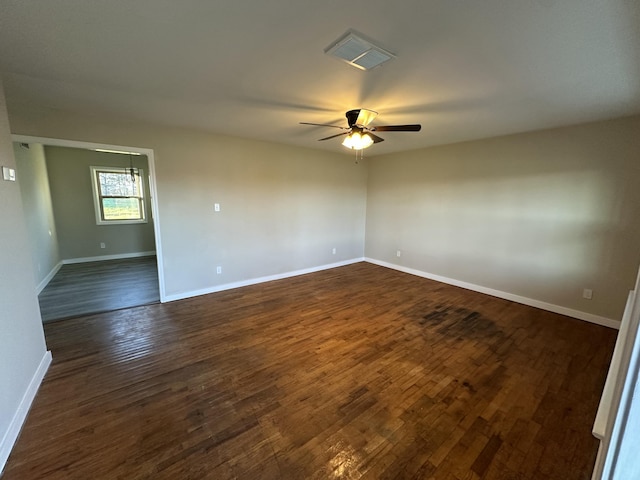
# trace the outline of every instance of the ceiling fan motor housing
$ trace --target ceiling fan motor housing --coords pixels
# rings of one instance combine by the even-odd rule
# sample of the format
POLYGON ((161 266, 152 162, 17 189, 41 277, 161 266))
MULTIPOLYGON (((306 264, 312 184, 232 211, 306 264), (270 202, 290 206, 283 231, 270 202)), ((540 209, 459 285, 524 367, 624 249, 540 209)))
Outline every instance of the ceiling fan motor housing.
POLYGON ((351 110, 346 112, 346 117, 348 121, 348 126, 353 127, 356 123, 357 119, 360 113, 360 109, 354 109, 356 110, 351 110))

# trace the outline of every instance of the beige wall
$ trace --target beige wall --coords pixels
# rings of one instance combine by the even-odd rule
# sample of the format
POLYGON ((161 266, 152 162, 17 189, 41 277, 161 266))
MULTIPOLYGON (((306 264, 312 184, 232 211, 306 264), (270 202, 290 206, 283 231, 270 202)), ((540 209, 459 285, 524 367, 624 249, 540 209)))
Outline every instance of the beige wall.
MULTIPOLYGON (((28 244, 28 238, 18 182, 0 180, 0 262, 0 471, 18 432, 14 427, 20 427, 20 422, 16 423, 13 416, 19 417, 21 412, 20 407, 24 396, 28 394, 30 384, 46 354, 46 349, 39 308, 35 291, 36 287, 28 244)), ((15 168, 15 163, 3 91, 0 82, 0 165, 15 168)))
POLYGON ((364 252, 364 230, 366 199, 366 164, 355 164, 351 156, 166 127, 98 118, 88 118, 53 110, 19 108, 12 112, 12 133, 153 149, 156 169, 158 205, 166 294, 171 297, 213 288, 227 284, 321 266, 362 257, 364 252), (214 212, 214 203, 221 204, 221 212, 214 212), (216 266, 222 266, 222 274, 216 274, 216 266))
POLYGON ((640 117, 629 118, 426 149, 370 159, 367 211, 366 257, 580 311, 619 320, 640 260, 640 117), (593 300, 582 299, 583 288, 593 289, 593 300))
POLYGON ((31 254, 33 261, 33 269, 37 284, 43 282, 46 278, 56 267, 61 259, 59 253, 58 240, 48 179, 46 160, 43 146, 38 144, 32 144, 27 148, 15 142, 14 147, 14 153, 25 216, 31 254))
POLYGON ((135 168, 142 168, 146 178, 149 172, 149 166, 146 156, 132 156, 94 151, 82 149, 46 146, 45 150, 50 187, 58 234, 61 258, 65 260, 127 254, 132 254, 155 251, 155 243, 148 180, 144 179, 147 218, 149 222, 137 224, 97 225, 92 188, 91 166, 127 168, 132 160, 135 168), (105 243, 106 248, 101 248, 100 243, 105 243))
POLYGON ((167 296, 178 296, 223 285, 358 258, 364 254, 373 259, 599 316, 618 320, 640 260, 638 219, 639 193, 639 117, 628 118, 376 157, 356 166, 350 156, 179 129, 85 117, 53 110, 20 108, 11 113, 13 133, 150 148, 155 152, 161 236, 167 296), (583 288, 593 289, 593 300, 582 299, 583 288), (223 211, 214 213, 213 203, 220 203, 223 211), (223 275, 214 273, 217 265, 223 266, 223 275))

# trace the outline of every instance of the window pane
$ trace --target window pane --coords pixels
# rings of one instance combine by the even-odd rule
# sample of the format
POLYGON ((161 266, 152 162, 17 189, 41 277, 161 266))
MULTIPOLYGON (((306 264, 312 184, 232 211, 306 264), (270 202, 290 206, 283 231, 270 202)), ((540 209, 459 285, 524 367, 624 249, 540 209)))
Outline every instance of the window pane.
POLYGON ((142 213, 140 207, 140 201, 136 198, 102 198, 103 210, 103 220, 135 220, 142 219, 142 213))
POLYGON ((138 192, 138 181, 132 181, 129 173, 98 172, 100 188, 102 196, 140 196, 138 192))

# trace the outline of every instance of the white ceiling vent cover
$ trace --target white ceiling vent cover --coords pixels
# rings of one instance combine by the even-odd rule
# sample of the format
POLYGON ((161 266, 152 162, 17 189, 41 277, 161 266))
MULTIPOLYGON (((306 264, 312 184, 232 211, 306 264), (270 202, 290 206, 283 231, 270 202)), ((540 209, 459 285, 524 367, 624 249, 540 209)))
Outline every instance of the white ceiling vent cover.
POLYGON ((375 45, 364 39, 353 31, 348 30, 341 38, 325 49, 325 53, 344 61, 357 68, 364 70, 370 70, 395 57, 393 54, 375 45))

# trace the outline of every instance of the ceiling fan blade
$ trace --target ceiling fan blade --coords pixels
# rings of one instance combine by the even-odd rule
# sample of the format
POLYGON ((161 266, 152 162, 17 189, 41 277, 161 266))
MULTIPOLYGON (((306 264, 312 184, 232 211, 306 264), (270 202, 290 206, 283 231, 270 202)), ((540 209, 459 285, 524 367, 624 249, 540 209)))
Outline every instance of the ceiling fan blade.
POLYGON ((347 131, 345 132, 344 132, 334 135, 319 139, 318 141, 321 141, 326 140, 340 136, 345 135, 351 132, 347 131))
POLYGON ((298 122, 301 124, 305 125, 320 126, 338 128, 343 129, 345 130, 349 128, 341 126, 329 124, 323 124, 304 122, 298 122))
POLYGON ((362 126, 366 126, 370 124, 376 117, 378 113, 374 111, 366 109, 360 109, 359 113, 357 117, 356 124, 362 126))
POLYGON ((416 132, 421 130, 421 124, 411 124, 409 125, 398 125, 376 126, 371 128, 372 131, 397 131, 412 132, 416 132))
POLYGON ((367 132, 367 133, 373 140, 374 145, 376 143, 378 143, 384 141, 384 139, 370 132, 367 132))

